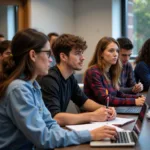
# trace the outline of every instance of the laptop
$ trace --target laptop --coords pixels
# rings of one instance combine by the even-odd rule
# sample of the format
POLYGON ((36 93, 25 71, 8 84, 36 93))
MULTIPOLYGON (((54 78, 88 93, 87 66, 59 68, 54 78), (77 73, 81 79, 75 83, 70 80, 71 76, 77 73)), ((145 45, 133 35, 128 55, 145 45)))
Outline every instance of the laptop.
MULTIPOLYGON (((142 108, 141 106, 119 106, 115 108, 117 113, 120 114, 139 114, 142 108)), ((149 107, 150 107, 150 88, 149 88, 146 98, 145 102, 146 102, 149 107)))
POLYGON ((113 147, 120 146, 118 147, 125 146, 135 146, 135 145, 137 142, 141 132, 144 119, 145 115, 145 114, 147 111, 148 107, 146 103, 143 104, 145 105, 143 105, 136 121, 132 131, 124 131, 118 132, 118 136, 117 140, 113 140, 107 139, 109 138, 99 141, 91 141, 90 144, 91 147, 113 147))

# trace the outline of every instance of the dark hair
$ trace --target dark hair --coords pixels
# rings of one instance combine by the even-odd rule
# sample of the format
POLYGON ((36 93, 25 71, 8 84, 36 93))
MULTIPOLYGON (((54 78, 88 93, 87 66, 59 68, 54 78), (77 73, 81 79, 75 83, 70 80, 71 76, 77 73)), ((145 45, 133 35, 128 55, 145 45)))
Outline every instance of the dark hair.
POLYGON ((125 37, 120 37, 122 38, 118 38, 117 41, 119 43, 120 47, 120 49, 124 49, 129 50, 133 49, 133 45, 130 39, 129 39, 125 37))
POLYGON ((136 59, 135 63, 137 63, 141 61, 143 61, 147 64, 150 65, 150 38, 147 40, 146 40, 141 49, 139 52, 138 57, 136 59))
POLYGON ((21 75, 23 75, 22 79, 25 80, 29 80, 33 77, 34 65, 29 56, 29 54, 28 52, 33 49, 36 53, 39 53, 44 46, 48 40, 47 36, 44 34, 34 29, 29 29, 31 28, 27 29, 17 32, 15 36, 14 36, 11 44, 12 56, 11 56, 7 58, 2 61, 2 73, 0 76, 0 97, 3 95, 7 87, 14 79, 21 78, 21 75))
POLYGON ((11 43, 11 41, 7 40, 0 42, 0 54, 3 54, 9 47, 10 49, 11 43))
MULTIPOLYGON (((109 44, 113 42, 114 43, 118 46, 119 49, 119 45, 118 43, 114 38, 110 37, 103 37, 102 40, 101 38, 97 44, 95 51, 91 60, 89 63, 88 68, 93 67, 91 66, 97 65, 100 69, 108 81, 109 81, 108 77, 107 77, 105 69, 107 64, 105 62, 101 56, 102 56, 102 54, 109 44)), ((121 64, 119 60, 120 59, 118 59, 116 64, 111 66, 110 68, 110 72, 112 76, 112 83, 115 88, 118 89, 119 87, 118 83, 120 74, 121 72, 121 64)))
POLYGON ((55 32, 52 32, 47 35, 50 41, 51 39, 52 36, 57 36, 58 38, 59 34, 55 32))
POLYGON ((69 55, 69 54, 72 49, 73 48, 80 49, 84 51, 87 48, 86 41, 84 41, 81 37, 69 34, 63 34, 59 36, 56 40, 52 46, 53 53, 55 57, 57 63, 60 63, 60 53, 63 53, 67 55, 68 57, 69 55))
POLYGON ((0 34, 0 37, 4 37, 4 35, 2 34, 0 34))

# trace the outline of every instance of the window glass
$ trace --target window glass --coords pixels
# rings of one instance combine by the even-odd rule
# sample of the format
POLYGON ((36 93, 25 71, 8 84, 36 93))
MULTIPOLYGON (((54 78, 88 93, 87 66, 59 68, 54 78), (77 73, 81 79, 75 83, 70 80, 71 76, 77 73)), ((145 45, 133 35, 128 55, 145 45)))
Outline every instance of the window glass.
POLYGON ((127 29, 127 35, 132 41, 134 45, 133 54, 133 55, 137 55, 138 53, 138 52, 145 41, 149 38, 150 38, 150 5, 150 0, 128 0, 127 8, 128 12, 127 16, 127 24, 128 22, 127 29))

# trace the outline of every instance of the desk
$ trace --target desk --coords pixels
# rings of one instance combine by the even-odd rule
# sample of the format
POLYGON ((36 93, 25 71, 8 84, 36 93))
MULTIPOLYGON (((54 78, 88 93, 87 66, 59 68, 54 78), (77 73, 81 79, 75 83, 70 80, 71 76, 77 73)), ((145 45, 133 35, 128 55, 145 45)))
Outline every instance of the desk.
MULTIPOLYGON (((142 133, 141 133, 138 141, 135 147, 112 147, 106 148, 108 147, 98 148, 94 148, 90 147, 89 143, 87 144, 83 144, 76 146, 71 146, 63 148, 58 148, 54 150, 150 150, 150 120, 147 120, 147 118, 145 118, 142 130, 142 133)), ((135 123, 130 123, 124 126, 122 127, 125 129, 132 129, 134 124, 135 123)), ((137 116, 129 115, 117 115, 120 117, 129 117, 127 118, 132 117, 137 118, 137 116)))

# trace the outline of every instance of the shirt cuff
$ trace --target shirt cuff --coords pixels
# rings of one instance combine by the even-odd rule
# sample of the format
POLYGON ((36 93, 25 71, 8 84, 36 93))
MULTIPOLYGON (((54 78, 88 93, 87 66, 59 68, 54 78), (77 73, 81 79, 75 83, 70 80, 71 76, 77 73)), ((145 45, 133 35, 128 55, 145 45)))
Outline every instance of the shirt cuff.
POLYGON ((92 138, 90 132, 87 130, 83 130, 85 131, 78 131, 78 133, 80 136, 80 143, 83 143, 90 142, 92 138))

